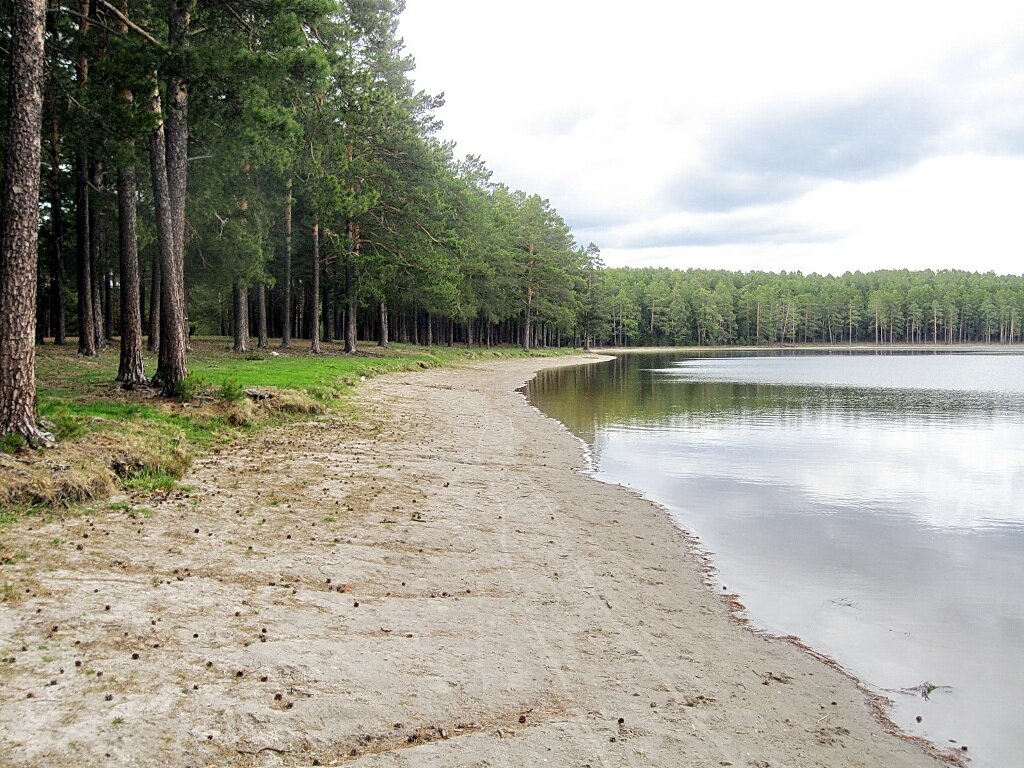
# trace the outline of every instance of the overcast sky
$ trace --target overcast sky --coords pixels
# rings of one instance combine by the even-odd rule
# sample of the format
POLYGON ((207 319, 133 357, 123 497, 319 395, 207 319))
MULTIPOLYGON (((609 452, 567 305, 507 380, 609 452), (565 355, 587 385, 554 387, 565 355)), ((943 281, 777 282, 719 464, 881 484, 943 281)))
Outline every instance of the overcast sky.
POLYGON ((960 268, 1024 273, 1024 2, 868 0, 855 3, 726 0, 605 2, 590 0, 409 0, 400 30, 415 61, 417 86, 446 96, 444 137, 458 142, 458 153, 480 154, 501 182, 549 198, 582 243, 597 242, 608 265, 695 267, 833 272, 887 268, 960 268))

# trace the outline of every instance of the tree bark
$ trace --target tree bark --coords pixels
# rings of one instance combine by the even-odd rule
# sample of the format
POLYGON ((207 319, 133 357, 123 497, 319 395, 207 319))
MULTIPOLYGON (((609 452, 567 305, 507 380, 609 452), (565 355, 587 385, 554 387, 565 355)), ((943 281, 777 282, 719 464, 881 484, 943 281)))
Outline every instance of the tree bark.
MULTIPOLYGON (((159 353, 158 368, 153 381, 172 394, 183 375, 168 388, 169 381, 165 379, 165 347, 171 346, 166 330, 168 295, 171 279, 165 279, 165 272, 169 274, 176 257, 171 209, 168 186, 165 134, 159 88, 154 84, 151 107, 157 122, 150 136, 149 143, 150 164, 158 245, 151 299, 151 319, 155 321, 151 329, 150 342, 154 342, 159 353)), ((179 354, 183 363, 184 345, 173 351, 176 358, 179 354)))
POLYGON ((379 327, 378 346, 382 348, 389 348, 388 310, 386 302, 382 301, 379 304, 379 327))
POLYGON ((336 288, 336 280, 329 263, 322 261, 321 266, 322 273, 321 278, 321 291, 323 306, 322 314, 323 318, 323 341, 329 343, 335 340, 336 288))
POLYGON ((357 299, 356 290, 355 259, 358 255, 360 247, 360 228, 358 223, 349 220, 347 228, 349 240, 348 252, 345 264, 346 318, 345 341, 344 350, 346 354, 354 354, 357 350, 357 299))
MULTIPOLYGON (((158 352, 160 344, 160 297, 161 289, 160 268, 161 252, 163 247, 159 242, 158 234, 158 246, 154 252, 151 266, 150 303, 148 317, 148 327, 147 350, 151 352, 158 352)), ((157 214, 158 228, 159 231, 159 210, 157 214)), ((166 191, 166 178, 163 185, 166 191)), ((162 134, 159 140, 163 144, 162 134)), ((165 225, 169 227, 169 222, 165 225)))
POLYGON ((97 354, 95 338, 90 261, 90 229, 90 201, 87 158, 83 155, 78 155, 75 161, 76 201, 76 280, 78 315, 78 354, 85 356, 93 356, 97 354))
POLYGON ((286 183, 285 226, 284 238, 285 252, 284 272, 282 289, 283 297, 282 348, 290 347, 292 332, 292 280, 291 276, 292 256, 292 206, 293 202, 292 193, 293 180, 289 178, 286 183))
MULTIPOLYGON (((75 187, 76 249, 76 279, 78 322, 78 353, 84 356, 93 356, 97 354, 95 338, 91 282, 89 244, 90 240, 89 221, 90 198, 88 173, 89 163, 85 153, 79 153, 75 159, 75 187)), ((78 17, 79 47, 75 62, 76 84, 80 92, 84 90, 88 79, 89 63, 84 51, 83 39, 90 26, 88 0, 80 0, 78 17)))
MULTIPOLYGON (((102 215, 97 204, 96 197, 91 196, 89 208, 89 270, 91 290, 91 303, 93 311, 93 329, 94 343, 97 350, 102 350, 107 346, 104 328, 104 316, 99 261, 102 248, 102 215)), ((91 191, 97 191, 102 184, 103 176, 101 164, 93 162, 90 167, 88 183, 91 191)))
POLYGON ((53 271, 51 286, 52 320, 54 329, 54 344, 61 346, 66 345, 66 328, 64 312, 64 229, 59 142, 59 128, 56 116, 54 116, 51 123, 50 146, 52 178, 51 183, 51 226, 54 243, 53 252, 53 271))
POLYGON ((234 297, 234 307, 233 316, 234 334, 233 353, 244 353, 248 351, 249 332, 248 315, 248 303, 247 292, 242 279, 238 278, 235 284, 233 293, 234 297))
POLYGON ((103 297, 104 319, 104 334, 105 342, 108 343, 113 340, 115 325, 114 320, 114 307, 115 303, 113 293, 114 278, 112 269, 107 268, 103 273, 102 279, 103 297))
POLYGON ((311 354, 321 354, 320 335, 321 304, 320 277, 321 266, 320 257, 319 219, 316 217, 312 229, 313 251, 313 269, 311 291, 311 354))
POLYGON ((522 330, 522 348, 524 352, 530 352, 530 334, 532 302, 532 297, 528 289, 528 298, 524 313, 524 324, 522 330))
POLYGON ((142 333, 139 294, 139 269, 137 243, 137 186, 135 170, 131 167, 124 167, 118 173, 119 232, 120 267, 120 355, 117 379, 127 390, 145 382, 142 349, 142 333))
MULTIPOLYGON (((167 174, 173 236, 176 257, 180 260, 184 251, 185 208, 187 191, 187 152, 189 136, 188 119, 189 111, 188 88, 184 70, 189 41, 188 36, 193 0, 170 0, 168 14, 168 36, 173 59, 167 81, 167 95, 168 101, 165 131, 167 174)), ((177 277, 165 271, 164 279, 177 277)))
POLYGON ((266 297, 266 288, 263 282, 257 284, 257 328, 258 340, 257 347, 261 349, 269 348, 267 310, 266 297))
POLYGON ((167 84, 168 104, 166 124, 163 128, 166 164, 167 216, 170 226, 170 249, 164 253, 161 262, 161 339, 157 372, 154 378, 161 385, 161 395, 175 397, 180 382, 187 376, 187 326, 184 278, 184 239, 187 180, 188 114, 188 88, 184 71, 192 4, 191 0, 171 0, 168 15, 168 36, 172 57, 167 84))
POLYGON ((0 434, 18 434, 33 446, 52 444, 52 437, 36 425, 36 394, 34 377, 37 273, 38 217, 44 70, 45 0, 14 0, 11 9, 11 47, 7 137, 0 194, 0 308, 0 410, 0 434))

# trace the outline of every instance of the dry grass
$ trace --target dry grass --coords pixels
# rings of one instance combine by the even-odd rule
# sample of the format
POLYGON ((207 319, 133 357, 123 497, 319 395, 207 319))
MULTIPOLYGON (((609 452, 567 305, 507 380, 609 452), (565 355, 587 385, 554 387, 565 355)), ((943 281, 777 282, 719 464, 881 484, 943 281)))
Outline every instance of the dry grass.
MULTIPOLYGON (((140 428, 137 432, 126 429, 92 432, 79 439, 61 443, 55 448, 44 452, 23 450, 14 455, 0 454, 0 509, 39 506, 53 508, 102 499, 114 493, 126 482, 143 476, 176 478, 182 475, 190 463, 191 453, 184 433, 170 434, 140 428)), ((234 401, 214 400, 194 408, 193 418, 208 421, 222 421, 236 428, 254 427, 280 415, 298 414, 309 415, 324 413, 326 405, 304 392, 292 390, 261 390, 257 398, 247 397, 234 401)))
POLYGON ((276 390, 272 392, 272 397, 266 402, 269 409, 278 413, 301 414, 319 414, 327 411, 324 403, 317 401, 307 393, 295 390, 276 390))
POLYGON ((94 432, 82 439, 62 444, 47 452, 23 451, 14 456, 0 455, 0 506, 8 507, 41 505, 59 507, 105 498, 115 492, 123 481, 137 477, 144 473, 180 476, 188 466, 189 456, 183 436, 173 439, 155 439, 150 435, 121 432, 94 432))

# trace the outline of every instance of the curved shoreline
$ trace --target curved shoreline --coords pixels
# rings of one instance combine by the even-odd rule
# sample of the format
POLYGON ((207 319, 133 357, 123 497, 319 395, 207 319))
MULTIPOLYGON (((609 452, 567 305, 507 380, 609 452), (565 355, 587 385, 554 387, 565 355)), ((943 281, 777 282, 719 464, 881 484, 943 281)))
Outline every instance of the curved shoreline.
POLYGON ((295 766, 300 765, 457 766, 549 764, 571 766, 937 766, 939 761, 881 726, 854 682, 788 643, 771 642, 739 625, 705 584, 701 559, 663 509, 629 491, 584 475, 578 441, 566 428, 533 408, 515 390, 542 368, 596 359, 580 357, 489 362, 371 379, 356 391, 359 415, 287 425, 209 455, 185 478, 191 489, 141 504, 46 523, 28 522, 7 532, 26 557, 4 567, 3 577, 25 596, 0 604, 0 658, 15 658, 0 665, 0 754, 13 765, 295 766))
MULTIPOLYGON (((899 726, 891 717, 892 699, 872 687, 834 658, 813 648, 797 635, 781 635, 759 628, 750 617, 739 593, 721 592, 714 589, 718 570, 713 555, 704 546, 699 536, 680 525, 668 507, 652 498, 642 489, 603 479, 599 477, 590 446, 564 423, 546 413, 529 400, 528 381, 516 391, 523 395, 525 404, 561 427, 578 441, 587 466, 582 471, 593 480, 622 490, 636 497, 639 501, 656 507, 678 530, 683 547, 697 560, 705 584, 726 610, 731 620, 754 635, 767 640, 789 644, 810 658, 834 670, 850 680, 864 696, 866 705, 879 724, 889 733, 906 742, 914 745, 930 756, 947 765, 963 768, 967 765, 959 750, 942 748, 926 738, 909 732, 899 726)), ((646 348, 637 350, 613 350, 619 354, 630 352, 648 353, 664 351, 658 348, 646 348)), ((616 359, 611 355, 602 355, 598 358, 589 364, 598 364, 616 359)), ((721 348, 702 348, 702 351, 725 349, 721 348)))

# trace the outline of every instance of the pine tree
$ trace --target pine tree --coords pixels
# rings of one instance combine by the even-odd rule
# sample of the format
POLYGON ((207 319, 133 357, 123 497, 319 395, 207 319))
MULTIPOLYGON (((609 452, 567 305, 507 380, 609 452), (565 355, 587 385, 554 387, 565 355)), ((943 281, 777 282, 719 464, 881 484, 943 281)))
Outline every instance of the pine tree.
POLYGON ((40 429, 36 422, 36 394, 34 381, 38 223, 42 116, 43 112, 45 0, 14 0, 12 6, 10 79, 7 103, 9 114, 4 152, 3 179, 0 189, 0 308, 0 409, 0 435, 19 434, 32 446, 52 443, 52 436, 40 429))

